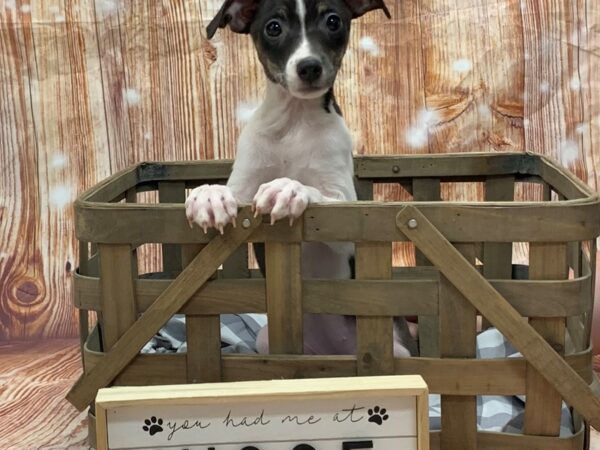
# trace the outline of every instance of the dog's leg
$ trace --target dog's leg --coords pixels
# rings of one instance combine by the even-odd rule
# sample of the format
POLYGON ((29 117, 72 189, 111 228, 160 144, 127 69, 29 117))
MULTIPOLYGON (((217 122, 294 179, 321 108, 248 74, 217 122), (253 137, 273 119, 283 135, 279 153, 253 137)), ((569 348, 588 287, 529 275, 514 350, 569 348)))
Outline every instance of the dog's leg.
POLYGON ((408 321, 403 317, 397 317, 394 321, 394 356, 399 357, 418 356, 418 347, 416 342, 410 332, 408 321))

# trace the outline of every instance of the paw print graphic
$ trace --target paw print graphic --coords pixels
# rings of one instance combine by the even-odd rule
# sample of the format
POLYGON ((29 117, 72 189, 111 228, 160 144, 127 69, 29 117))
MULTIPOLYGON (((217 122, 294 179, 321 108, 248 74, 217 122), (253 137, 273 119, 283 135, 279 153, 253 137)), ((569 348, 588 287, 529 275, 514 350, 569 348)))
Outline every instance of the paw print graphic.
POLYGON ((369 409, 368 412, 369 417, 368 421, 374 423, 378 425, 382 425, 384 421, 388 420, 389 417, 385 408, 380 408, 379 406, 375 406, 373 409, 369 409))
POLYGON ((156 417, 152 416, 151 418, 144 421, 145 425, 143 427, 144 432, 148 432, 150 436, 152 436, 163 431, 163 430, 162 426, 163 422, 162 418, 157 419, 156 417))

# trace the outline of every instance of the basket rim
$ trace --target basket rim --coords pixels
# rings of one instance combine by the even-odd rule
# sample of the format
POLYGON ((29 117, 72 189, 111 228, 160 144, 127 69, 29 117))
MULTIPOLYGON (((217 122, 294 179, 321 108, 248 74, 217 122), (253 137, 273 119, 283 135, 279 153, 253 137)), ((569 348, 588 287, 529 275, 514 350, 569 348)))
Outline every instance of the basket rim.
MULTIPOLYGON (((547 182, 548 170, 555 171, 554 175, 560 177, 563 183, 567 183, 581 194, 581 198, 594 199, 599 195, 589 186, 557 162, 547 156, 530 152, 507 152, 499 153, 474 152, 470 153, 458 153, 415 155, 354 155, 355 174, 358 180, 370 179, 377 180, 397 180, 417 178, 432 178, 449 179, 472 178, 507 175, 536 176, 547 182), (472 164, 486 160, 488 173, 476 173, 472 164), (453 167, 449 168, 440 167, 439 161, 452 163, 453 167), (427 167, 427 161, 436 161, 435 167, 431 163, 427 167)), ((96 204, 108 203, 116 207, 120 207, 106 198, 98 198, 106 189, 127 181, 126 190, 145 183, 165 181, 214 180, 223 180, 229 176, 233 160, 220 160, 186 161, 142 161, 118 172, 85 191, 77 197, 77 202, 96 204), (210 169, 210 172, 199 177, 197 173, 198 168, 210 169), (183 174, 172 172, 188 168, 183 174), (184 174, 195 177, 183 178, 184 174)), ((480 204, 489 202, 470 202, 474 204, 480 204)), ((507 202, 527 204, 529 202, 507 202)))
MULTIPOLYGON (((303 227, 287 232, 277 226, 278 239, 291 242, 306 241, 361 241, 370 238, 359 231, 337 237, 335 228, 324 231, 328 226, 319 226, 339 219, 344 224, 360 221, 371 213, 387 221, 406 205, 412 205, 433 216, 461 223, 447 226, 464 229, 448 232, 449 239, 456 242, 472 242, 465 228, 485 227, 489 231, 493 216, 512 219, 504 224, 508 233, 506 236, 490 236, 488 242, 544 241, 570 241, 594 239, 600 234, 600 195, 574 175, 549 158, 533 153, 469 153, 422 155, 378 156, 355 156, 358 180, 369 180, 375 182, 401 182, 411 179, 408 169, 417 171, 415 178, 432 178, 432 171, 446 166, 436 162, 450 162, 450 167, 438 177, 442 180, 482 179, 489 177, 513 175, 528 182, 530 177, 547 183, 566 199, 559 201, 502 201, 466 202, 427 201, 393 202, 359 201, 310 205, 301 221, 303 227), (546 231, 538 236, 522 232, 528 219, 546 231), (521 232, 510 234, 518 221, 521 232), (401 167, 409 167, 406 172, 401 167)), ((77 237, 82 241, 111 243, 159 242, 166 243, 206 243, 210 239, 185 230, 186 225, 183 203, 115 203, 126 197, 128 191, 136 193, 138 188, 149 184, 178 182, 183 192, 196 181, 224 181, 227 177, 233 163, 229 160, 186 162, 141 162, 115 174, 85 192, 74 202, 77 237), (118 224, 138 219, 139 241, 118 224), (176 230, 177 237, 169 237, 166 232, 145 234, 147 228, 176 230), (198 174, 201 168, 206 169, 201 179, 198 174)), ((406 240, 389 230, 376 239, 383 241, 406 240)), ((266 232, 266 224, 259 230, 256 240, 272 239, 273 232, 266 232)), ((486 242, 486 237, 475 233, 473 239, 486 242)))

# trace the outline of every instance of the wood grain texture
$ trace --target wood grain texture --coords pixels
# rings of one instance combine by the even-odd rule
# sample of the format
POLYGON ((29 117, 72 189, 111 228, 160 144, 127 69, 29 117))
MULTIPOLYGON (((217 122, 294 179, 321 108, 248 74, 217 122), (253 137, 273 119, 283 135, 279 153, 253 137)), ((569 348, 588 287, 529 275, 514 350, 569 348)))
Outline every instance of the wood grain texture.
MULTIPOLYGON (((0 339, 75 336, 79 325, 70 300, 70 274, 77 262, 70 203, 78 193, 128 165, 143 160, 188 160, 233 157, 244 111, 257 104, 264 89, 264 78, 249 37, 221 31, 210 43, 202 30, 219 9, 221 0, 182 0, 175 2, 66 0, 44 1, 0 1, 0 217, 0 339)), ((349 51, 338 80, 337 95, 360 154, 433 153, 480 150, 485 151, 528 150, 555 157, 593 187, 598 188, 600 125, 600 3, 590 0, 415 0, 389 2, 393 18, 390 22, 380 12, 366 15, 354 24, 349 51)), ((482 185, 442 185, 442 199, 484 199, 482 185)), ((375 198, 405 200, 410 195, 396 184, 375 186, 375 198)), ((162 256, 158 249, 141 253, 140 269, 161 267, 162 256)), ((404 244, 394 246, 394 263, 404 266, 413 262, 412 248, 404 244)), ((531 185, 517 187, 517 199, 539 196, 539 187, 531 185)), ((526 258, 521 247, 515 256, 526 258)))
POLYGON ((109 385, 113 380, 142 348, 160 329, 189 299, 213 274, 217 269, 250 235, 260 222, 260 219, 249 217, 248 212, 240 215, 240 221, 248 219, 248 228, 240 227, 225 235, 219 235, 212 240, 181 273, 142 316, 124 333, 108 352, 102 368, 97 367, 78 381, 69 392, 67 399, 81 411, 92 402, 98 389, 109 385))
POLYGON ((302 354, 304 349, 304 327, 302 303, 302 280, 301 243, 266 243, 265 248, 265 255, 266 269, 269 274, 265 283, 267 310, 269 321, 268 335, 269 339, 269 353, 274 354, 302 354))
MULTIPOLYGON (((476 358, 476 317, 477 311, 445 277, 441 277, 440 290, 440 326, 439 345, 441 358, 476 358)), ((477 450, 477 399, 473 396, 442 396, 441 398, 441 405, 443 413, 441 417, 442 430, 440 438, 441 448, 448 450, 477 450)), ((460 244, 455 247, 471 265, 475 265, 475 259, 474 244, 460 244)))
POLYGON ((65 393, 81 373, 81 366, 78 341, 74 340, 51 340, 27 342, 0 343, 0 358, 3 362, 0 377, 0 425, 2 431, 0 435, 0 448, 9 450, 32 449, 60 449, 79 450, 88 449, 87 440, 87 413, 78 413, 64 398, 65 393))
MULTIPOLYGON (((85 450, 90 448, 87 442, 87 413, 77 413, 64 399, 64 393, 81 372, 78 341, 74 340, 47 340, 43 342, 13 343, 0 343, 0 357, 3 363, 3 371, 0 377, 0 408, 8 413, 0 416, 0 424, 4 432, 0 436, 0 447, 13 450, 23 448, 85 450)), ((503 445, 495 435, 477 436, 482 448, 505 449, 515 448, 514 443, 503 445)), ((600 434, 592 430, 591 450, 600 450, 600 434)), ((433 433, 432 448, 439 448, 439 433, 433 433)), ((540 448, 557 448, 544 443, 540 448)), ((574 449, 579 447, 574 445, 566 448, 574 449)))
POLYGON ((550 345, 531 326, 524 322, 516 311, 460 254, 414 206, 407 206, 398 214, 397 221, 398 226, 440 270, 445 277, 468 299, 470 303, 500 331, 566 400, 587 419, 591 426, 600 427, 600 401, 581 378, 576 375, 550 345), (418 220, 419 226, 415 229, 409 228, 408 223, 410 219, 418 220))
MULTIPOLYGON (((401 271, 394 275, 394 280, 304 280, 302 284, 302 300, 304 312, 319 314, 381 315, 405 316, 438 314, 439 277, 430 273, 418 274, 412 280, 408 271, 401 271), (322 298, 329 298, 323 303, 322 298)), ((590 278, 583 278, 579 280, 566 280, 561 282, 516 280, 490 281, 492 285, 524 317, 569 317, 583 314, 590 302, 590 278)), ((208 282, 200 291, 193 295, 181 312, 190 315, 237 313, 244 312, 265 313, 266 309, 264 278, 233 280, 221 279, 208 282)), ((86 278, 76 275, 75 292, 75 304, 80 308, 96 311, 102 311, 99 278, 86 278)), ((171 280, 137 280, 135 294, 139 313, 144 312, 170 284, 171 280)), ((587 349, 588 343, 581 334, 579 350, 587 349)))
MULTIPOLYGON (((393 334, 393 316, 356 316, 357 347, 356 351, 357 367, 358 376, 377 375, 388 375, 393 373, 394 367, 393 334)), ((360 280, 387 279, 392 279, 392 247, 390 243, 363 242, 356 245, 356 278, 360 280)))
MULTIPOLYGON (((394 360, 393 374, 400 375, 420 374, 425 380, 433 393, 455 396, 492 395, 520 395, 526 392, 527 363, 525 359, 490 360, 420 358, 399 358, 394 360)), ((356 358, 352 356, 276 355, 258 357, 251 355, 222 355, 222 381, 260 380, 282 378, 298 378, 351 377, 356 376, 356 358)), ((186 384, 186 354, 165 355, 138 355, 118 376, 113 383, 118 386, 132 386, 178 384, 186 384)), ((593 376, 590 350, 565 358, 569 366, 588 383, 592 382, 593 376)), ((99 346, 91 344, 87 348, 84 356, 86 370, 91 370, 99 364, 103 364, 105 355, 99 352, 99 346)))
MULTIPOLYGON (((511 279, 512 275, 513 243, 483 243, 483 274, 488 279, 511 279)), ((511 175, 492 178, 487 179, 485 185, 485 201, 514 201, 515 177, 511 175)), ((482 318, 482 328, 486 329, 491 326, 485 318, 482 318)))
MULTIPOLYGON (((440 319, 438 315, 423 315, 418 318, 419 329, 421 330, 419 334, 419 347, 420 355, 427 357, 440 357, 439 345, 440 339, 440 319)), ((413 180, 413 197, 415 201, 441 201, 441 184, 439 179, 431 178, 419 178, 413 180)), ((416 266, 431 266, 431 264, 417 248, 414 248, 416 266)))
POLYGON ((214 382, 221 381, 221 340, 220 315, 213 316, 186 316, 186 340, 187 346, 186 357, 187 383, 214 382))
MULTIPOLYGON (((219 315, 200 316, 186 315, 186 341, 187 345, 186 356, 186 379, 188 383, 209 382, 221 381, 221 332, 219 315)), ((187 267, 200 252, 203 247, 192 245, 183 245, 180 251, 181 260, 180 264, 182 268, 187 267)))
MULTIPOLYGON (((185 182, 168 183, 164 182, 159 182, 158 186, 159 198, 160 203, 184 203, 186 198, 185 182)), ((181 246, 165 244, 167 245, 162 245, 162 261, 163 259, 162 271, 170 273, 179 273, 182 269, 182 261, 181 246)))
MULTIPOLYGON (((562 400, 560 395, 545 379, 539 372, 529 365, 527 372, 527 401, 524 420, 524 433, 537 435, 556 436, 560 435, 560 423, 562 400), (544 414, 539 413, 544 410, 544 414)), ((567 244, 558 244, 530 243, 530 279, 563 279, 568 278, 567 244)), ((564 355, 565 349, 565 336, 566 320, 562 318, 530 318, 530 325, 543 337, 547 340, 558 353, 564 355)))
POLYGON ((106 350, 110 349, 137 319, 137 310, 133 270, 134 266, 132 247, 128 245, 109 245, 99 244, 100 262, 100 283, 101 301, 103 306, 102 315, 102 333, 103 345, 106 350))

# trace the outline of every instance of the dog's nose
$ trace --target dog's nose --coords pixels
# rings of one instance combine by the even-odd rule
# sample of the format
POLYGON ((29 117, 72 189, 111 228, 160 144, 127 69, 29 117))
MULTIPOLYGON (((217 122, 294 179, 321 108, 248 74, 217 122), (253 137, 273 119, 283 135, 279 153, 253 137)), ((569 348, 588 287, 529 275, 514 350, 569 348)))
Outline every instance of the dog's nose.
POLYGON ((305 58, 298 63, 297 68, 298 76, 304 81, 308 83, 312 83, 320 78, 323 72, 323 68, 320 61, 315 58, 305 58))

